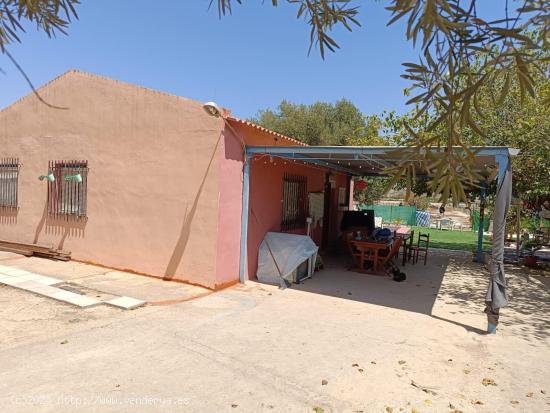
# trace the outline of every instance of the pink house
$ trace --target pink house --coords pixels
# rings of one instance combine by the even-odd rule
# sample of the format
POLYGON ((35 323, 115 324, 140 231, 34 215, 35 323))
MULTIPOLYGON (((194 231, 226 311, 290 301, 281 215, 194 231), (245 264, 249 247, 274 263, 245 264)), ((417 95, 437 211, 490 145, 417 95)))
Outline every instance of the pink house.
POLYGON ((0 111, 0 190, 0 240, 45 245, 71 251, 73 259, 173 280, 183 281, 217 289, 255 276, 259 244, 268 230, 306 234, 311 199, 323 205, 325 215, 311 225, 311 237, 321 248, 329 248, 339 237, 339 217, 349 204, 350 178, 346 173, 314 163, 259 154, 252 156, 246 154, 245 147, 302 146, 300 142, 248 122, 232 117, 225 111, 216 117, 206 112, 202 103, 87 73, 71 70, 38 89, 40 95, 55 108, 47 106, 31 94, 0 111))

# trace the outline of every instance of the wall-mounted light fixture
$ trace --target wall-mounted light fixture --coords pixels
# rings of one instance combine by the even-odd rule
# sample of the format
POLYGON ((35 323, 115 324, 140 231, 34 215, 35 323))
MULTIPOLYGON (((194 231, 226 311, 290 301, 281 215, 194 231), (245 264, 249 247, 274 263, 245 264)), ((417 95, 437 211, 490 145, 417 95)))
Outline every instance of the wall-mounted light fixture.
POLYGON ((42 175, 37 178, 41 181, 43 181, 45 180, 49 182, 53 182, 55 181, 55 177, 54 174, 51 173, 47 175, 42 175))
POLYGON ((205 102, 207 103, 203 104, 203 109, 210 115, 214 117, 224 117, 222 111, 215 102, 205 102))
POLYGON ((70 182, 72 181, 73 182, 81 183, 82 181, 82 175, 80 174, 76 174, 74 175, 67 175, 64 177, 65 181, 70 182))

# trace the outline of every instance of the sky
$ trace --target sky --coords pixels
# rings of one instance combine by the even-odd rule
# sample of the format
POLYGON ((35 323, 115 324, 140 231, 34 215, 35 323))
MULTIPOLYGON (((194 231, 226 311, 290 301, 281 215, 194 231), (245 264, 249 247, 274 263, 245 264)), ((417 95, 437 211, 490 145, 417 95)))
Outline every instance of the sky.
MULTIPOLYGON (((296 18, 296 8, 283 2, 275 9, 270 1, 250 0, 241 6, 235 4, 232 15, 219 19, 216 6, 209 10, 209 0, 116 0, 84 0, 77 10, 80 19, 70 24, 67 37, 61 34, 52 39, 28 25, 21 44, 13 44, 9 50, 23 67, 35 85, 39 86, 70 69, 82 70, 201 101, 213 101, 230 109, 233 115, 243 118, 253 117, 259 109, 274 108, 284 99, 295 103, 332 102, 342 98, 350 99, 365 115, 378 114, 385 110, 407 111, 403 91, 409 83, 400 77, 403 62, 416 61, 418 54, 406 40, 402 24, 386 27, 389 15, 381 1, 359 1, 362 27, 350 32, 339 30, 333 33, 342 48, 335 53, 328 52, 323 61, 315 49, 308 56, 309 28, 305 21, 296 18)), ((5 107, 29 92, 29 87, 6 57, 0 55, 0 66, 6 74, 0 74, 0 107, 5 107)))

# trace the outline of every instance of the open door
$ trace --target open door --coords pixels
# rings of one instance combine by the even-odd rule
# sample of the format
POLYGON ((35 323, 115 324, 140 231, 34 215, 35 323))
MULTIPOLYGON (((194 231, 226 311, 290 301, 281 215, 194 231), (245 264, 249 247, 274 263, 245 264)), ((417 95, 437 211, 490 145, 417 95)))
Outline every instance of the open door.
POLYGON ((321 246, 323 250, 327 248, 329 244, 330 229, 331 219, 331 199, 332 189, 330 181, 330 172, 325 173, 324 196, 323 224, 321 246))

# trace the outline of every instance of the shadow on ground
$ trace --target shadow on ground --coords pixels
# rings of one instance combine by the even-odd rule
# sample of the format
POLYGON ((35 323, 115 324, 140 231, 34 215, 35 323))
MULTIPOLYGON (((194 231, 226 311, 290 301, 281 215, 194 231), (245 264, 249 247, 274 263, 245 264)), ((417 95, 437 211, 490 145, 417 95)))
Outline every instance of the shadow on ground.
MULTIPOLYGON (((488 273, 484 266, 471 262, 471 253, 449 252, 436 252, 430 257, 427 265, 418 264, 414 265, 408 264, 402 269, 407 275, 407 281, 400 283, 394 282, 391 278, 361 274, 349 271, 345 256, 329 257, 326 261, 325 269, 316 273, 313 278, 291 288, 315 294, 319 294, 428 315, 434 318, 460 326, 468 331, 485 335, 486 318, 483 312, 485 295, 488 283, 488 273)), ((535 277, 528 276, 521 267, 506 266, 511 302, 510 306, 501 311, 501 329, 529 341, 547 340, 550 336, 550 297, 548 288, 535 277)))

